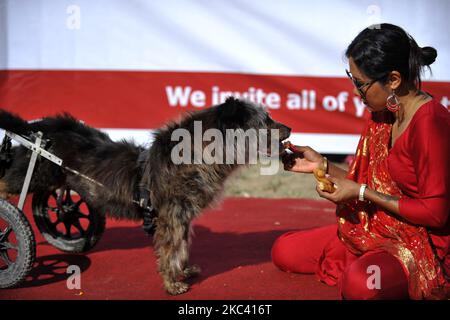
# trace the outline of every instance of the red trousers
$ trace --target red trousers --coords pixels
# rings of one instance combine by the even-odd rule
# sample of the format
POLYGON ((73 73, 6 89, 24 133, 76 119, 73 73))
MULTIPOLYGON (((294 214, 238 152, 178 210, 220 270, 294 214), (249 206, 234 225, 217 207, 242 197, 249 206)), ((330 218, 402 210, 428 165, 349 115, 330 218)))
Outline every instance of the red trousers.
POLYGON ((356 256, 349 252, 337 237, 337 225, 331 225, 311 230, 288 232, 277 239, 272 248, 272 261, 277 267, 286 272, 303 273, 316 273, 322 281, 330 285, 338 285, 340 294, 343 299, 408 299, 408 280, 401 264, 395 257, 384 251, 374 251, 360 256, 356 256))

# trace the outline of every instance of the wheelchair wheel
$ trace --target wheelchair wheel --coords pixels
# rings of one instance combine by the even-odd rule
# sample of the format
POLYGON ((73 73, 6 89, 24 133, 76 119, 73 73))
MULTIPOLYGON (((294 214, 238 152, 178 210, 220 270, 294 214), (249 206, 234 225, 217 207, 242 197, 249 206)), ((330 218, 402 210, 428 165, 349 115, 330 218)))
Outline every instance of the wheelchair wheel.
POLYGON ((0 199, 0 288, 8 288, 16 286, 22 282, 29 273, 35 260, 35 238, 31 227, 27 219, 19 209, 5 200, 0 199))
POLYGON ((37 227, 47 241, 52 245, 62 251, 70 253, 80 253, 85 252, 93 248, 100 239, 105 229, 106 221, 105 217, 94 209, 80 197, 80 196, 70 188, 53 190, 39 191, 34 193, 32 202, 33 214, 37 227))

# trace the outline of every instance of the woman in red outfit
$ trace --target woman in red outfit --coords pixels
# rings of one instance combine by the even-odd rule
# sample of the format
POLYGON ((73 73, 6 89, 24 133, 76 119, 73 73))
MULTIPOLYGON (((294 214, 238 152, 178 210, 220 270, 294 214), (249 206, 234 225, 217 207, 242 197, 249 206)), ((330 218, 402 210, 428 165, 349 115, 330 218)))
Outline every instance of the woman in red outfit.
POLYGON ((449 288, 450 264, 449 248, 450 240, 449 214, 450 203, 450 112, 430 95, 421 90, 421 70, 433 63, 437 55, 436 50, 430 47, 420 48, 411 36, 399 27, 389 24, 382 24, 363 30, 353 41, 345 52, 349 62, 348 75, 355 85, 355 94, 359 95, 371 113, 371 117, 362 133, 354 160, 347 172, 327 162, 325 158, 309 147, 297 147, 298 152, 284 156, 285 169, 296 172, 310 173, 316 168, 322 166, 327 170, 329 180, 335 184, 336 189, 332 194, 316 189, 320 196, 336 203, 337 224, 308 231, 291 232, 283 235, 273 244, 272 257, 274 264, 284 271, 304 273, 316 273, 320 280, 330 285, 338 285, 341 295, 345 299, 422 299, 445 298, 449 288))

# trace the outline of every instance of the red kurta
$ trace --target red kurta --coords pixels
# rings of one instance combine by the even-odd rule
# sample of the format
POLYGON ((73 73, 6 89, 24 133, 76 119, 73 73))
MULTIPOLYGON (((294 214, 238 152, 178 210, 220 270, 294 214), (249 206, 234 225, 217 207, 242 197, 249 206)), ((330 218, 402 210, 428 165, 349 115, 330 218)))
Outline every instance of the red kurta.
POLYGON ((449 247, 450 241, 449 215, 450 205, 450 112, 433 99, 424 105, 416 112, 407 128, 397 140, 394 146, 390 148, 393 115, 387 111, 373 114, 361 136, 354 160, 349 169, 347 178, 358 183, 366 183, 370 189, 386 194, 399 197, 399 215, 393 214, 380 208, 368 201, 353 200, 337 205, 337 226, 329 226, 312 230, 287 233, 279 238, 272 249, 272 260, 282 270, 304 273, 315 272, 320 280, 330 285, 339 284, 343 296, 390 298, 403 298, 406 284, 409 297, 413 299, 432 298, 444 298, 449 285, 450 267, 449 247), (367 289, 367 263, 382 267, 384 285, 379 294, 367 289))
MULTIPOLYGON (((450 238, 450 219, 448 219, 450 208, 450 114, 446 108, 434 100, 422 105, 415 114, 406 130, 399 137, 389 152, 388 161, 389 172, 392 178, 397 184, 403 194, 399 202, 400 215, 412 223, 428 227, 430 236, 439 257, 442 261, 449 256, 450 238)), ((445 264, 446 272, 450 276, 450 261, 448 257, 445 264)))
POLYGON ((290 232, 278 238, 272 249, 272 259, 279 268, 287 271, 305 273, 315 272, 320 280, 330 285, 339 284, 343 296, 390 298, 403 299, 404 281, 410 298, 416 299, 429 298, 445 298, 448 281, 444 275, 450 276, 449 246, 450 242, 449 214, 450 200, 450 112, 433 99, 420 107, 406 129, 390 149, 390 143, 393 115, 387 111, 373 114, 361 136, 355 158, 349 169, 347 178, 360 183, 366 183, 370 189, 386 194, 399 197, 399 215, 392 214, 367 201, 352 200, 337 206, 337 226, 329 226, 307 231, 290 232), (375 293, 367 288, 367 263, 382 266, 384 286, 380 292, 375 293))
MULTIPOLYGON (((338 235, 340 240, 353 255, 359 256, 378 250, 383 250, 394 256, 401 262, 408 277, 410 297, 414 299, 428 298, 445 293, 446 280, 442 269, 449 269, 448 251, 449 241, 448 222, 450 195, 450 157, 450 115, 446 109, 433 99, 419 108, 405 131, 397 140, 393 148, 389 148, 392 126, 392 114, 387 112, 375 113, 362 134, 354 161, 350 167, 347 178, 360 183, 367 183, 369 188, 384 194, 400 197, 399 206, 401 214, 395 215, 386 211, 367 201, 351 201, 338 205, 336 213, 338 220, 338 235)), ((333 261, 335 257, 323 255, 318 274, 323 281, 330 281, 326 265, 333 261)))

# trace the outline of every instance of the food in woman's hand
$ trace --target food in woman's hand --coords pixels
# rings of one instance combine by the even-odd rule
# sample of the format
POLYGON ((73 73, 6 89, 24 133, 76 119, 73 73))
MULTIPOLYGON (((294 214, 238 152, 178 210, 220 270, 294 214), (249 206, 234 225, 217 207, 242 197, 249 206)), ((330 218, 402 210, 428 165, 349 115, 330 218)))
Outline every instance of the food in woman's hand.
MULTIPOLYGON (((319 167, 313 170, 313 173, 318 183, 319 189, 326 192, 333 193, 336 189, 336 188, 333 183, 326 178, 326 172, 324 168, 319 167)), ((289 150, 294 153, 301 154, 302 152, 293 144, 289 141, 285 141, 282 146, 287 150, 289 150)), ((285 166, 291 167, 293 166, 295 162, 295 157, 293 163, 286 163, 289 161, 283 161, 285 162, 285 166)))
POLYGON ((319 189, 326 192, 333 193, 336 189, 336 188, 333 183, 326 178, 326 173, 324 172, 326 171, 321 168, 317 168, 313 170, 313 173, 318 183, 318 185, 319 189))

